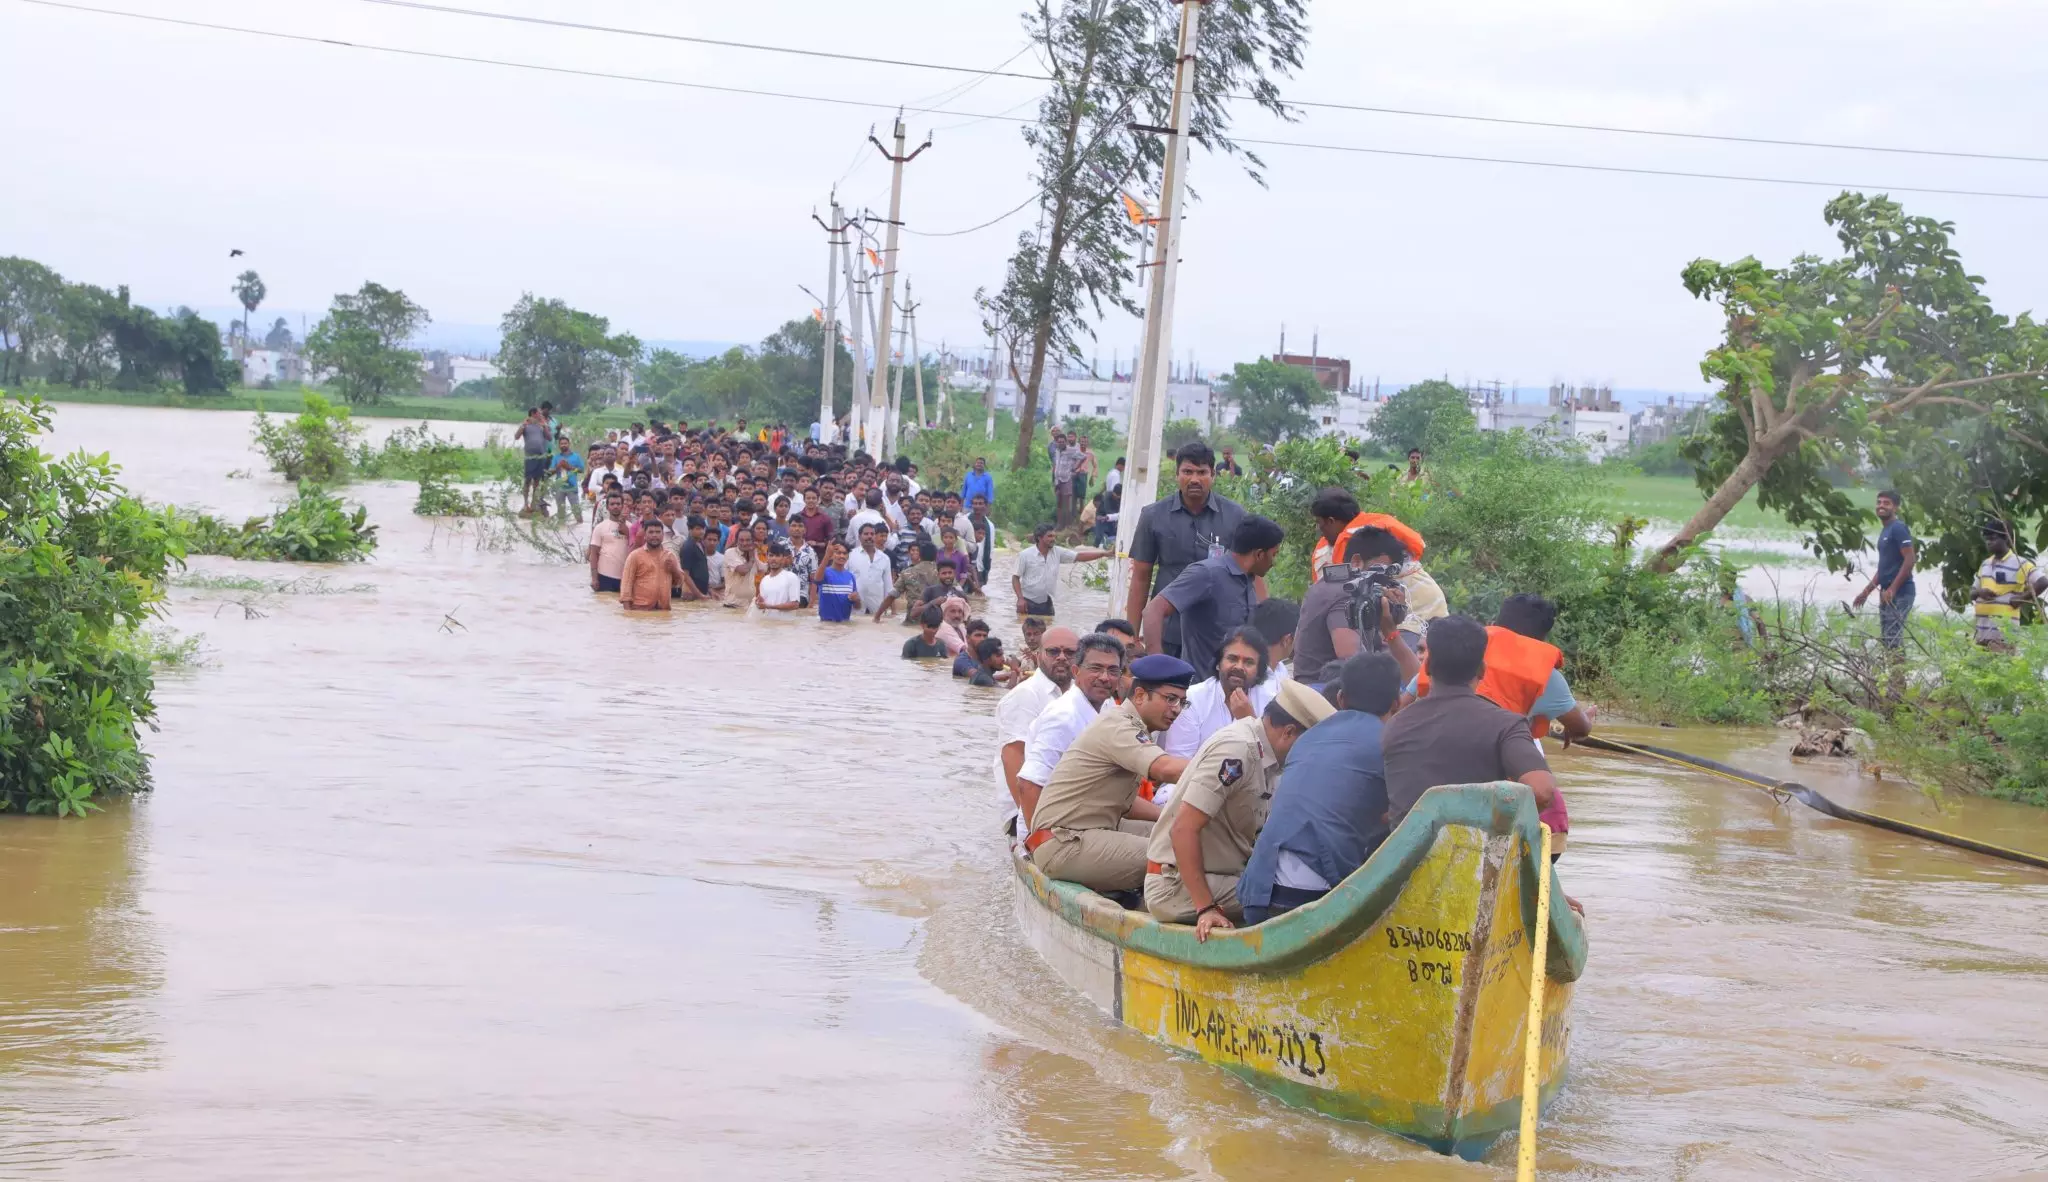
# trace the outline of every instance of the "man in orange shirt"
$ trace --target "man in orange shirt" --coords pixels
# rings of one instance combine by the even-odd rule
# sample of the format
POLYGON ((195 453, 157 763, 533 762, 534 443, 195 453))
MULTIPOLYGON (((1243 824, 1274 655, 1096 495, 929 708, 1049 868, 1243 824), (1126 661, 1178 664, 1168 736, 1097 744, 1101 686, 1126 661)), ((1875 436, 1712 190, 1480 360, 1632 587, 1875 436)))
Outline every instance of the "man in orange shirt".
POLYGON ((1332 486, 1322 490, 1311 504, 1310 511, 1316 521, 1321 537, 1313 552, 1311 563, 1310 582, 1318 581, 1324 565, 1344 562, 1345 545, 1351 534, 1363 527, 1372 526, 1384 529, 1393 534, 1408 551, 1411 559, 1419 562, 1424 549, 1424 540, 1420 534, 1391 515, 1361 511, 1355 496, 1341 487, 1332 486))
POLYGON ((664 546, 665 527, 660 517, 653 517, 642 525, 643 544, 627 557, 620 583, 619 598, 624 611, 669 611, 673 588, 682 584, 686 577, 675 554, 664 546))

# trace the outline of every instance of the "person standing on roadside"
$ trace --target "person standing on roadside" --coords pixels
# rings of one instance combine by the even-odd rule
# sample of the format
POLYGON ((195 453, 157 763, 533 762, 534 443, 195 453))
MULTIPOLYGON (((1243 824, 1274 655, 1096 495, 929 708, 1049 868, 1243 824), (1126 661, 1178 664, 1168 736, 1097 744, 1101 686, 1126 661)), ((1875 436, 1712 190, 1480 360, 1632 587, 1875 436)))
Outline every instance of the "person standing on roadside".
POLYGON ((1060 529, 1070 528, 1074 523, 1076 511, 1074 493, 1075 475, 1081 461, 1081 450, 1073 441, 1061 436, 1052 460, 1052 475, 1056 499, 1056 523, 1060 529))
POLYGON ((528 408, 525 420, 514 430, 521 444, 524 458, 523 477, 523 502, 522 515, 532 515, 536 509, 536 500, 549 471, 549 451, 552 435, 539 407, 528 408))
MULTIPOLYGON (((1247 514, 1241 505, 1213 493, 1215 455, 1206 444, 1196 441, 1184 445, 1175 453, 1177 496, 1142 507, 1131 548, 1129 586, 1122 616, 1141 623, 1147 603, 1195 561, 1227 552, 1229 540, 1247 514)), ((1181 620, 1169 616, 1162 633, 1141 632, 1138 648, 1181 656, 1181 620)))
POLYGON ((2033 587, 2037 580, 2035 563, 2012 552, 2010 526, 2001 519, 1993 518, 1984 522, 1982 537, 1989 556, 1980 567, 1972 594, 1975 640, 1978 645, 1996 651, 2011 652, 2016 638, 2013 631, 2020 623, 2020 605, 2035 595, 2033 587))
POLYGON ((995 494, 993 475, 987 470, 985 457, 977 456, 973 459, 971 470, 963 479, 960 495, 963 502, 971 504, 976 496, 982 497, 986 505, 993 505, 995 494))
POLYGON ((1905 625, 1913 606, 1916 593, 1913 575, 1917 557, 1917 545, 1910 530, 1899 516, 1900 500, 1897 491, 1885 490, 1876 494, 1875 511, 1882 525, 1877 544, 1878 556, 1876 572, 1864 589, 1854 598, 1853 607, 1860 610, 1873 590, 1879 591, 1881 644, 1894 651, 1903 649, 1905 625))

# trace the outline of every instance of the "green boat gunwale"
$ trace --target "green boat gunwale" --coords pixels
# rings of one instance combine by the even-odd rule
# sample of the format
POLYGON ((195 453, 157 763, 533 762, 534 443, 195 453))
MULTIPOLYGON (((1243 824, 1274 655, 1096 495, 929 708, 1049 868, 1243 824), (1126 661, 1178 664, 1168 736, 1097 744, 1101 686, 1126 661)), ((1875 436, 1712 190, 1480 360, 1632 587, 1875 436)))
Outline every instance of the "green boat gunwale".
MULTIPOLYGON (((1164 924, 1144 912, 1129 910, 1079 884, 1049 879, 1026 858, 1017 858, 1018 872, 1043 904, 1068 923, 1123 947, 1175 963, 1217 970, 1261 973, 1289 971, 1328 957, 1352 943, 1384 915, 1434 845, 1438 832, 1448 826, 1472 827, 1497 837, 1518 833, 1524 838, 1520 860, 1524 930, 1535 928, 1540 825, 1533 797, 1525 785, 1506 781, 1483 784, 1440 786, 1426 791, 1400 825, 1364 864, 1322 899, 1257 925, 1213 933, 1207 942, 1196 941, 1192 925, 1164 924)), ((1586 963, 1587 941, 1581 918, 1567 906, 1551 907, 1546 977, 1559 982, 1578 981, 1586 963)), ((1553 867, 1541 867, 1552 876, 1552 899, 1563 900, 1553 867)))

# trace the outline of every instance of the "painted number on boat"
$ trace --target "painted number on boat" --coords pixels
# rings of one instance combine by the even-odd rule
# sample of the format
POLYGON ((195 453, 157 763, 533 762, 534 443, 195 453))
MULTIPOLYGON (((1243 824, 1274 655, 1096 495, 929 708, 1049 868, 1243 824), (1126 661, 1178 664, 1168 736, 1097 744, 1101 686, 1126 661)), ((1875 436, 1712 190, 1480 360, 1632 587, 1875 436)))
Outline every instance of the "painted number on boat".
POLYGON ((1435 984, 1450 987, 1455 985, 1455 970, 1452 962, 1411 959, 1407 959, 1406 966, 1409 979, 1412 983, 1435 984))
POLYGON ((1249 1058, 1270 1060, 1279 1067, 1313 1080, 1326 1074, 1329 1067, 1323 1034, 1312 1027, 1298 1022, 1253 1022, 1177 989, 1174 993, 1174 1033, 1198 1045, 1205 1044, 1219 1054, 1227 1054, 1241 1061, 1249 1058))

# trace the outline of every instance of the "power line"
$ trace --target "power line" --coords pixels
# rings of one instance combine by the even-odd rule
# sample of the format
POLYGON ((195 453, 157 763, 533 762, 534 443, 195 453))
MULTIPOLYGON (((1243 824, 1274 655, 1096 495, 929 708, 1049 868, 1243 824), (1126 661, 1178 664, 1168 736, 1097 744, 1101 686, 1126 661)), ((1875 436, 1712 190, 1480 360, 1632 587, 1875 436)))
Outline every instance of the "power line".
MULTIPOLYGON (((2012 154, 1772 138, 1504 117, 1321 101, 1289 99, 1284 104, 1295 107, 1550 129, 1760 145, 2047 164, 2048 157, 2012 154)), ((1049 75, 974 68, 945 64, 705 37, 448 6, 413 0, 360 0, 365 3, 451 15, 762 52, 910 68, 1043 82, 1059 80, 1049 75)), ((1204 97, 1256 101, 1255 96, 1235 92, 1196 92, 1204 97)))
MULTIPOLYGON (((432 60, 488 65, 545 73, 759 97, 767 97, 876 110, 899 110, 895 104, 683 81, 664 78, 368 44, 312 35, 289 33, 94 7, 55 0, 14 0, 24 4, 180 26, 432 60)), ((1251 145, 1569 170, 1737 182, 2043 201, 2048 194, 1990 191, 1906 185, 1868 184, 1522 159, 1446 153, 1433 153, 1337 144, 1247 138, 1236 141, 1251 145)), ((989 114, 973 118, 1032 124, 1033 119, 989 114)), ((974 113, 921 107, 914 112, 966 116, 974 113)))

